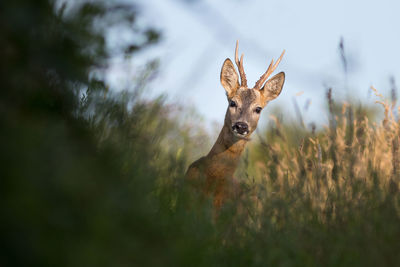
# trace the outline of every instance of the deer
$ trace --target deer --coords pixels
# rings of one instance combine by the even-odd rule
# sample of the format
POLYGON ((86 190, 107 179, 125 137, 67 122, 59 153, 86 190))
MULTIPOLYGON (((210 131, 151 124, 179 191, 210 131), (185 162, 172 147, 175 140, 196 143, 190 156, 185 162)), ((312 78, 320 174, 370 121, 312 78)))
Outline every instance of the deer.
POLYGON ((239 71, 240 79, 231 60, 227 57, 222 66, 220 76, 220 81, 226 93, 228 105, 223 126, 215 143, 207 155, 200 158, 192 163, 189 167, 185 175, 186 179, 193 181, 195 186, 200 187, 200 191, 207 196, 211 196, 214 208, 218 210, 223 206, 226 201, 238 198, 241 193, 240 185, 234 174, 239 163, 240 157, 257 126, 261 112, 266 106, 271 101, 278 97, 282 90, 285 79, 285 72, 280 72, 268 80, 269 76, 272 74, 279 64, 285 52, 285 49, 276 62, 272 60, 267 70, 259 79, 255 84, 253 88, 248 87, 243 64, 243 53, 238 59, 238 49, 239 43, 237 40, 235 51, 235 62, 239 71))

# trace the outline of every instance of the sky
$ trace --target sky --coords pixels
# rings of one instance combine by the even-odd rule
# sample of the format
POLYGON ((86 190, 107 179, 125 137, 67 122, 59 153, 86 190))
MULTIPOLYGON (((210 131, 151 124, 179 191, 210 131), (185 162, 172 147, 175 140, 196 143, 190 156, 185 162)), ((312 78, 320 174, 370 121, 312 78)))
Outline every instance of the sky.
MULTIPOLYGON (((376 99, 368 88, 372 85, 385 95, 389 95, 391 87, 390 78, 400 81, 400 30, 400 1, 389 0, 373 1, 353 1, 349 0, 319 1, 307 0, 303 1, 287 0, 272 1, 254 0, 147 0, 139 3, 143 22, 154 26, 162 32, 162 41, 158 44, 135 57, 128 62, 115 60, 109 79, 112 86, 117 87, 129 82, 128 66, 139 65, 153 58, 159 58, 160 66, 158 75, 149 86, 153 94, 168 93, 168 101, 194 107, 209 125, 213 123, 222 124, 227 106, 227 102, 224 90, 220 84, 219 77, 222 64, 226 57, 233 59, 236 40, 239 40, 239 53, 244 53, 244 64, 249 86, 252 86, 265 71, 271 59, 277 59, 284 48, 286 53, 276 72, 285 71, 286 81, 281 95, 268 106, 267 110, 271 111, 278 107, 286 114, 294 114, 294 101, 298 104, 306 123, 314 122, 323 123, 328 119, 324 107, 326 102, 325 97, 327 88, 332 87, 334 97, 338 99, 349 97, 372 104, 376 99), (338 46, 342 38, 347 62, 347 74, 345 74, 338 46), (312 103, 307 110, 306 103, 312 103)), ((264 114, 264 121, 268 120, 268 115, 264 114)))

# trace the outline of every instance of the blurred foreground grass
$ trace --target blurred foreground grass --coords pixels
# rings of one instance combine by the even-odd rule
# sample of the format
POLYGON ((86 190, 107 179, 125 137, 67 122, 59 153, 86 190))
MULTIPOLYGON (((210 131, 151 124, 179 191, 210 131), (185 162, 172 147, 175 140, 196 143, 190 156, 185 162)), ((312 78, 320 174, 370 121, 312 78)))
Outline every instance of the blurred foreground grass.
MULTIPOLYGON (((1 77, 3 89, 0 93, 0 178, 1 238, 0 265, 5 266, 314 266, 390 266, 400 264, 399 157, 399 123, 393 114, 396 107, 382 101, 385 114, 383 121, 373 120, 364 106, 335 104, 331 95, 327 99, 330 125, 320 130, 310 130, 275 119, 275 123, 251 142, 238 175, 247 194, 241 201, 246 211, 236 214, 235 207, 239 203, 230 203, 224 208, 218 221, 213 223, 210 201, 200 201, 195 192, 188 189, 183 178, 187 165, 209 149, 212 141, 194 125, 199 124, 187 109, 165 104, 162 97, 150 100, 143 97, 145 85, 139 86, 134 90, 114 93, 100 80, 86 78, 91 69, 100 67, 106 58, 102 34, 93 30, 91 20, 105 17, 108 7, 100 5, 84 5, 65 15, 54 13, 55 7, 47 1, 41 0, 34 4, 26 1, 4 4, 0 11, 1 77)), ((141 48, 137 43, 127 49, 134 52, 141 48)), ((114 15, 127 9, 119 7, 112 9, 114 15)), ((155 37, 150 31, 144 31, 144 36, 155 37)), ((136 76, 147 78, 146 71, 136 76)))

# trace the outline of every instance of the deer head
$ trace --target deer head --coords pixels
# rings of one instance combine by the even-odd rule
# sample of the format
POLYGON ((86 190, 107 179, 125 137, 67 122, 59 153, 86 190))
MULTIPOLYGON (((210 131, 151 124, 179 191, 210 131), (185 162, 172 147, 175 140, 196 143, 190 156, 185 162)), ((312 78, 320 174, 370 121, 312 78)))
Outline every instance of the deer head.
POLYGON ((232 62, 228 57, 224 62, 220 74, 221 83, 226 92, 229 105, 225 117, 225 124, 232 132, 236 137, 245 139, 249 137, 254 130, 256 129, 262 109, 266 106, 268 102, 278 97, 281 92, 285 78, 284 72, 280 72, 267 81, 268 78, 276 68, 280 62, 285 52, 284 50, 276 63, 272 60, 266 72, 262 75, 253 88, 248 88, 247 81, 243 66, 243 54, 241 55, 240 62, 238 56, 238 41, 236 44, 235 57, 235 61, 239 71, 241 83, 239 85, 239 77, 232 62))

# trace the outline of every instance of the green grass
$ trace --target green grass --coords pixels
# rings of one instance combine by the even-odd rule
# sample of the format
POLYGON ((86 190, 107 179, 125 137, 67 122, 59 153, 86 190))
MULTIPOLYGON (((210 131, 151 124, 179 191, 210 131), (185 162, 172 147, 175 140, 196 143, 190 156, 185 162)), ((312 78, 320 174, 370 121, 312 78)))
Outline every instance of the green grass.
MULTIPOLYGON (((217 220, 213 219, 212 202, 188 185, 184 178, 187 166, 194 160, 208 152, 213 142, 201 128, 201 119, 191 110, 165 103, 164 97, 149 100, 145 94, 146 85, 156 68, 152 62, 142 72, 135 73, 134 89, 115 94, 100 80, 88 79, 88 73, 102 67, 107 58, 104 46, 104 34, 91 23, 100 18, 104 21, 126 17, 133 24, 131 9, 110 7, 86 4, 64 14, 48 1, 39 0, 33 4, 22 0, 3 4, 5 8, 0 10, 0 44, 1 48, 0 76, 4 90, 0 90, 0 230, 0 266, 395 266, 400 264, 399 169, 399 122, 393 114, 396 109, 395 103, 388 103, 376 92, 379 103, 367 106, 335 103, 330 93, 326 111, 330 118, 329 126, 310 131, 299 125, 277 120, 249 144, 237 173, 245 193, 243 198, 226 204, 217 220), (383 120, 376 119, 372 111, 383 105, 383 120), (24 14, 23 24, 17 14, 24 14), (237 205, 244 207, 237 213, 237 205)), ((143 46, 131 45, 127 50, 133 53, 158 39, 153 31, 141 28, 145 41, 143 46)))

